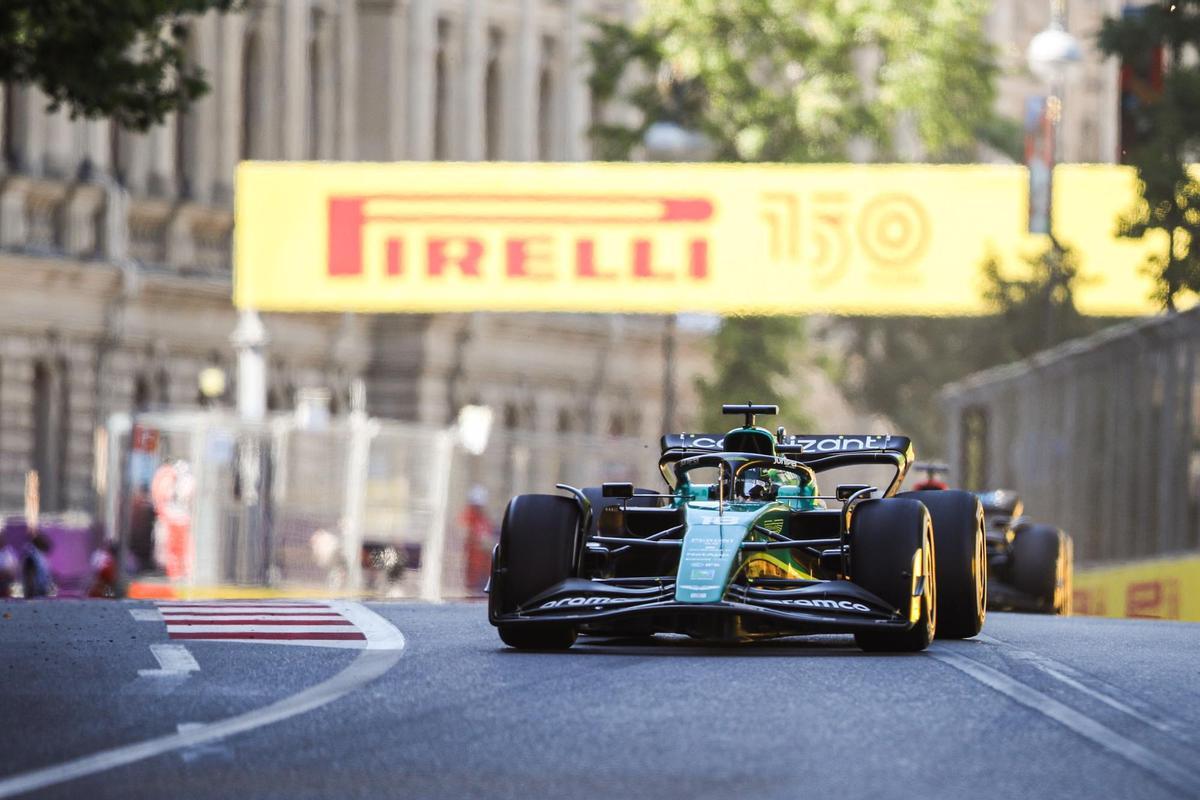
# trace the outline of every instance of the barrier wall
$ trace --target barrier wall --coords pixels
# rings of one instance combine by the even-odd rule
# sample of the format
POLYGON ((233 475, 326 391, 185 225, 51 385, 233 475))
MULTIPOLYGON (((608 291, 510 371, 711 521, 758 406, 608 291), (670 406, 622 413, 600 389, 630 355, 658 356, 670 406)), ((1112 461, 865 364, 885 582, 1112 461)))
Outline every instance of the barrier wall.
POLYGON ((1166 558, 1079 571, 1075 576, 1073 598, 1074 614, 1123 618, 1143 618, 1200 621, 1200 554, 1186 557, 1166 558))

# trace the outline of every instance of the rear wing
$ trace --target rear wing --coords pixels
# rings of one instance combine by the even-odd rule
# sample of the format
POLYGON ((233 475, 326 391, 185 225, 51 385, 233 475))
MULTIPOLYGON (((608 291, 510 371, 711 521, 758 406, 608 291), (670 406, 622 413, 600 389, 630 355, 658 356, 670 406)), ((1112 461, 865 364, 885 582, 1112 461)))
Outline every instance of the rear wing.
MULTIPOLYGON (((911 462, 912 454, 912 441, 907 437, 888 435, 787 434, 777 445, 778 452, 798 461, 805 461, 805 457, 865 451, 887 451, 905 455, 911 462)), ((717 452, 723 450, 725 434, 683 433, 664 435, 661 440, 662 452, 678 449, 706 452, 717 452)))
MULTIPOLYGON (((896 466, 898 473, 894 486, 899 486, 915 458, 911 439, 904 436, 856 434, 787 434, 775 445, 779 455, 818 470, 857 464, 888 463, 896 466)), ((665 459, 674 460, 688 454, 723 451, 725 434, 665 434, 661 440, 662 454, 665 459)))

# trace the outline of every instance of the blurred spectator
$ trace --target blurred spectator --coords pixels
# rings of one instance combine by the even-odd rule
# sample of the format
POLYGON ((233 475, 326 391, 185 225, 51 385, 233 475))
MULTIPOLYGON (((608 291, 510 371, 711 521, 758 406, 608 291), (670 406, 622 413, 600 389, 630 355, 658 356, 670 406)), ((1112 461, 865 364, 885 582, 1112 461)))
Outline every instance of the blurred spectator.
POLYGON ((115 542, 108 541, 93 553, 91 561, 93 579, 88 591, 88 596, 94 598, 114 598, 119 596, 117 588, 118 574, 117 568, 118 550, 115 542))
POLYGON ((12 586, 16 583, 20 571, 18 558, 13 548, 9 545, 5 531, 0 527, 0 598, 12 596, 12 586))
POLYGON ((490 574, 492 553, 496 540, 495 526, 487 512, 488 493, 485 487, 476 484, 468 493, 467 504, 460 516, 459 522, 466 531, 466 553, 465 584, 468 594, 481 594, 490 574))
POLYGON ((154 556, 154 535, 156 512, 148 484, 141 484, 137 488, 131 500, 129 550, 137 561, 136 569, 140 572, 152 571, 157 568, 154 556))
POLYGON ((154 474, 150 489, 156 515, 154 556, 156 561, 164 568, 168 577, 174 580, 189 577, 191 570, 191 505, 195 484, 189 465, 183 459, 163 463, 154 474))
POLYGON ((49 596, 54 593, 54 584, 46 555, 52 547, 50 540, 40 531, 35 530, 30 532, 30 538, 21 559, 24 597, 28 598, 49 596))

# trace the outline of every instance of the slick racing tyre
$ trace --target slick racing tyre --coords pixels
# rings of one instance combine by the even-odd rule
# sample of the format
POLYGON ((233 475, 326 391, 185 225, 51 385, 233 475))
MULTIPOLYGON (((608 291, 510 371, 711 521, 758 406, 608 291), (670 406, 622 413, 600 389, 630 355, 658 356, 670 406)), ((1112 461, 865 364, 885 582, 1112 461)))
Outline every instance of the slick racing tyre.
POLYGON ((987 606, 987 554, 983 512, 979 499, 972 493, 956 490, 904 492, 896 496, 921 501, 928 509, 932 522, 935 546, 938 587, 937 632, 940 638, 960 639, 973 637, 981 631, 985 619, 987 606))
MULTIPOLYGON (((512 612, 550 587, 570 577, 574 572, 574 551, 580 515, 575 499, 552 495, 519 495, 511 500, 506 510, 500 536, 498 558, 503 570, 497 586, 499 609, 505 613, 512 612)), ((560 623, 499 624, 499 635, 504 643, 517 649, 567 649, 575 642, 576 626, 560 623)))
POLYGON ((911 614, 915 603, 917 618, 913 627, 906 631, 886 630, 856 632, 854 640, 864 651, 909 652, 924 650, 934 638, 937 627, 937 586, 933 534, 928 512, 920 502, 906 499, 878 499, 861 502, 852 514, 850 535, 850 579, 905 614, 911 614))
POLYGON ((1069 582, 1069 548, 1065 541, 1067 537, 1058 529, 1050 525, 1033 524, 1019 527, 1016 532, 1011 551, 1010 572, 1013 587, 1034 600, 1040 610, 1046 613, 1061 613, 1068 609, 1070 599, 1066 598, 1069 582))

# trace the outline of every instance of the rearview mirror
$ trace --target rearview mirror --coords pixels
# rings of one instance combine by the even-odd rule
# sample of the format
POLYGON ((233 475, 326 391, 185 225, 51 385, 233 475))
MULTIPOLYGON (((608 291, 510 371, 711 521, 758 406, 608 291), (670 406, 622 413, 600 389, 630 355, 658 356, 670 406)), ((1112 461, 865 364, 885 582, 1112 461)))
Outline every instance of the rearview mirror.
POLYGON ((860 491, 875 488, 868 485, 862 484, 843 484, 837 486, 835 492, 835 497, 838 501, 843 502, 849 500, 851 496, 860 491))
POLYGON ((630 498, 634 496, 634 488, 632 483, 623 482, 602 483, 602 496, 608 498, 630 498))

